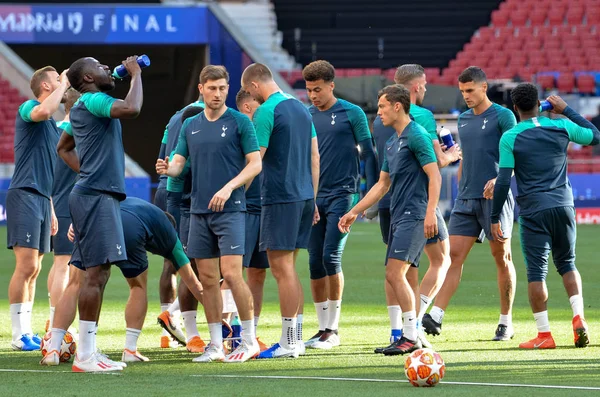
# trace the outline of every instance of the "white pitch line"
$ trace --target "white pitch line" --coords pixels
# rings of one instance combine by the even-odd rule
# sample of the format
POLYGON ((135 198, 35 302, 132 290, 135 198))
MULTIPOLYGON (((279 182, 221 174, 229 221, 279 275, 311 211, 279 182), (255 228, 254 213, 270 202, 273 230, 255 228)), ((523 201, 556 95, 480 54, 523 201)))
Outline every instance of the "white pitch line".
MULTIPOLYGON (((0 369, 0 372, 10 372, 33 373, 76 373, 72 371, 65 371, 43 370, 35 370, 15 369, 0 369)), ((93 374, 115 375, 121 375, 121 373, 109 372, 96 372, 93 374)))
MULTIPOLYGON (((405 383, 409 382, 406 380, 380 379, 364 378, 346 378, 324 377, 296 376, 285 376, 237 375, 189 375, 193 377, 206 377, 229 378, 271 379, 288 380, 316 380, 339 381, 362 382, 405 383)), ((600 387, 571 386, 549 385, 515 384, 493 383, 463 382, 448 382, 444 381, 443 384, 454 385, 482 386, 505 387, 541 388, 544 389, 563 389, 586 390, 600 390, 600 387)))

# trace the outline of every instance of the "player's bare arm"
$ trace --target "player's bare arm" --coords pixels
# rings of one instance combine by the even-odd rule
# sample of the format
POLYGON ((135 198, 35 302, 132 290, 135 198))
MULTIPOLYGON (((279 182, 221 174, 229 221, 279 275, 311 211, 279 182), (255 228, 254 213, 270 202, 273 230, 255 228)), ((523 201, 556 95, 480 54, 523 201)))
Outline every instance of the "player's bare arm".
POLYGON ((171 162, 168 155, 165 159, 158 159, 156 165, 156 170, 157 174, 162 175, 166 175, 172 177, 176 177, 180 175, 184 167, 186 162, 186 158, 180 155, 176 154, 172 158, 171 162))
POLYGON ((33 108, 30 114, 30 117, 33 122, 39 122, 49 120, 58 109, 63 99, 65 93, 70 86, 69 79, 65 76, 68 70, 64 70, 58 78, 60 83, 59 87, 53 92, 37 106, 33 108))
POLYGON ((441 184, 442 180, 438 165, 434 163, 424 165, 423 168, 429 179, 428 192, 428 203, 424 226, 425 237, 429 239, 437 235, 438 231, 436 213, 436 209, 438 205, 441 189, 441 184))
POLYGON ((438 141, 433 141, 434 149, 438 163, 438 168, 443 168, 457 161, 462 159, 462 152, 459 145, 457 144, 446 150, 438 141))
POLYGON ((124 100, 118 100, 113 103, 110 114, 111 118, 126 119, 133 119, 137 117, 141 111, 143 100, 143 92, 141 76, 141 69, 137 62, 137 56, 131 56, 126 59, 123 64, 131 77, 131 82, 129 92, 124 100))
POLYGON ((64 132, 62 132, 59 142, 57 146, 57 152, 59 156, 71 169, 77 173, 81 172, 80 171, 80 165, 78 156, 75 150, 75 142, 74 137, 64 132))
MULTIPOLYGON (((316 200, 318 190, 319 186, 320 168, 320 156, 318 146, 318 140, 316 136, 312 138, 311 145, 311 168, 313 185, 314 193, 315 200, 316 200)), ((315 201, 315 211, 313 221, 313 225, 319 222, 320 218, 318 208, 315 201)))
POLYGON ((345 215, 340 220, 338 224, 339 230, 343 233, 347 233, 350 231, 350 227, 354 222, 358 216, 360 214, 381 200, 389 190, 391 186, 391 180, 388 172, 382 171, 380 174, 379 181, 369 191, 362 200, 345 215))

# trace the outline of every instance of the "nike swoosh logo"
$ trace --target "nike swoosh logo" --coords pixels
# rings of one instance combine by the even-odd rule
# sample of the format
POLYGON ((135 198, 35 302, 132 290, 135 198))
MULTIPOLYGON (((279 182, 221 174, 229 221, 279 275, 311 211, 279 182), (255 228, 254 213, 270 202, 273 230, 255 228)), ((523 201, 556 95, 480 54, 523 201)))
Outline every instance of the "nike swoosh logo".
POLYGON ((199 130, 195 131, 192 131, 191 134, 193 135, 201 131, 199 130))
POLYGON ((538 348, 542 346, 547 340, 546 338, 545 341, 544 339, 541 343, 537 344, 534 344, 534 348, 538 348))
POLYGON ((239 245, 235 246, 232 246, 230 247, 232 250, 237 248, 241 246, 239 245))
POLYGON ((404 250, 394 250, 395 253, 399 253, 404 252, 404 250))
POLYGON ((460 126, 461 128, 467 125, 469 123, 464 123, 466 124, 461 124, 460 126))
POLYGON ((91 334, 95 332, 96 331, 88 331, 88 334, 91 334))

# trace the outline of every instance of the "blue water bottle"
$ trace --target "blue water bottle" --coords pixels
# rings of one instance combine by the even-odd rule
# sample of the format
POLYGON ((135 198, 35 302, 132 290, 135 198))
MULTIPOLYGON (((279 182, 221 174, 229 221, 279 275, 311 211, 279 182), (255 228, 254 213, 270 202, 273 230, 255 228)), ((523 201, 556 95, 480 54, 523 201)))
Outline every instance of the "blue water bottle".
POLYGON ((553 106, 549 101, 545 100, 540 102, 540 112, 544 112, 549 111, 553 109, 553 106))
MULTIPOLYGON (((115 67, 112 76, 117 79, 122 79, 130 74, 128 72, 127 70, 123 64, 122 64, 115 67)), ((150 66, 151 63, 149 57, 146 55, 142 55, 137 58, 137 62, 141 69, 150 66)))
MULTIPOLYGON (((455 145, 451 132, 449 129, 442 127, 439 134, 443 142, 443 143, 446 147, 448 149, 455 145)), ((457 162, 451 163, 454 165, 458 164, 460 160, 455 161, 457 162)))

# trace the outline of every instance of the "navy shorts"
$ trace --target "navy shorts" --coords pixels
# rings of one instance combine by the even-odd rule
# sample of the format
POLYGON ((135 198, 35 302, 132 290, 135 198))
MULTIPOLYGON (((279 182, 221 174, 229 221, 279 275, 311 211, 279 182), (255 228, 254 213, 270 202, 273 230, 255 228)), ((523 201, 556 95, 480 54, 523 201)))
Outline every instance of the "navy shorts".
POLYGON ((179 236, 184 250, 187 254, 187 249, 189 237, 190 227, 190 215, 189 210, 181 210, 180 215, 179 236))
MULTIPOLYGON (((483 238, 482 231, 489 240, 493 242, 493 237, 491 233, 491 218, 492 204, 493 200, 479 199, 466 199, 468 200, 457 199, 452 210, 449 223, 449 235, 476 237, 482 242, 483 238)), ((503 236, 511 237, 514 219, 514 198, 510 193, 501 213, 500 219, 503 236)))
POLYGON ((190 258, 202 259, 217 258, 227 255, 244 255, 245 249, 245 212, 219 212, 221 213, 199 214, 191 214, 187 253, 190 258))
POLYGON ((155 193, 154 200, 153 204, 159 208, 164 211, 167 211, 167 192, 166 188, 158 188, 155 193))
POLYGON ((314 214, 315 205, 313 199, 303 201, 277 204, 263 205, 261 216, 260 251, 273 250, 292 251, 309 247, 308 246, 314 214))
POLYGON ((266 252, 260 251, 259 247, 260 231, 260 221, 261 215, 246 213, 246 220, 245 227, 246 231, 245 236, 245 252, 243 260, 243 266, 252 268, 265 269, 269 268, 269 264, 266 252))
POLYGON ((389 238, 389 242, 387 252, 387 258, 395 259, 409 263, 418 268, 420 258, 427 241, 424 234, 424 220, 405 217, 392 224, 389 238))
POLYGON ((58 217, 58 231, 56 235, 52 237, 52 246, 54 255, 68 255, 70 256, 73 252, 74 245, 68 238, 68 232, 71 221, 71 217, 58 217))
POLYGON ((110 263, 114 264, 127 259, 127 254, 120 209, 120 203, 118 199, 109 194, 94 192, 76 186, 69 195, 69 205, 75 236, 80 252, 82 266, 87 268, 110 263))
POLYGON ((341 196, 333 196, 321 198, 317 198, 317 206, 319 210, 320 220, 317 224, 312 227, 308 249, 309 255, 310 278, 314 280, 340 273, 342 270, 341 264, 343 251, 348 237, 348 233, 341 233, 338 227, 339 219, 358 203, 359 194, 346 194, 341 196))
POLYGON ((447 227, 441 211, 438 206, 436 209, 436 214, 438 230, 438 234, 430 239, 427 240, 426 245, 433 244, 448 239, 448 229, 447 227))
POLYGON ((175 219, 177 225, 176 230, 181 230, 179 229, 180 225, 181 209, 182 194, 184 193, 178 192, 171 192, 167 191, 166 204, 166 211, 172 215, 175 219))
POLYGON ((33 190, 25 189, 9 189, 6 195, 7 239, 7 246, 10 250, 15 246, 30 248, 38 250, 41 255, 50 252, 51 248, 51 204, 49 199, 33 190))
POLYGON ((388 243, 390 231, 390 208, 379 208, 378 212, 380 229, 382 237, 383 242, 387 245, 388 243))
POLYGON ((548 271, 548 259, 551 251, 554 264, 558 272, 561 276, 576 269, 575 262, 576 228, 576 216, 574 207, 557 207, 548 209, 529 215, 519 217, 521 243, 527 269, 528 282, 545 281, 548 271))

